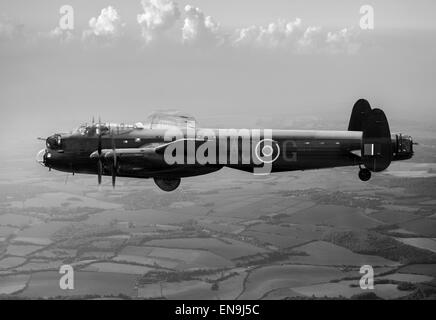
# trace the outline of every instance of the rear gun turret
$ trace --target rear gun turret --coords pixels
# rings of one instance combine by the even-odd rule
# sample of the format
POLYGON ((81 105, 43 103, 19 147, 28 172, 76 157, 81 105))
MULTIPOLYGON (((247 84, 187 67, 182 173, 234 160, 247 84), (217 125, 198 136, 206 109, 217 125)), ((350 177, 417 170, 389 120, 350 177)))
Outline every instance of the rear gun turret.
POLYGON ((392 142, 392 146, 393 154, 392 160, 404 160, 412 158, 413 154, 414 154, 413 147, 414 142, 411 136, 399 133, 397 134, 392 134, 391 138, 392 142))

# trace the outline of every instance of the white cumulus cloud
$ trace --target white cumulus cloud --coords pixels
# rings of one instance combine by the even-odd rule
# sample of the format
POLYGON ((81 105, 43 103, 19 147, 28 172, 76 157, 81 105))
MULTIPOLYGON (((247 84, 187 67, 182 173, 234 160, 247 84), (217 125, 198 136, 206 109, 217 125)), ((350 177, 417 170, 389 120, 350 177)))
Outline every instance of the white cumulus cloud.
MULTIPOLYGON (((187 4, 182 11, 178 7, 176 0, 141 0, 142 11, 136 17, 146 44, 165 40, 165 43, 198 47, 246 48, 253 49, 290 52, 299 54, 310 53, 345 54, 353 54, 359 51, 363 40, 355 29, 344 28, 338 31, 326 30, 318 26, 304 25, 301 19, 288 20, 280 19, 264 25, 254 25, 236 29, 222 27, 213 17, 204 13, 200 8, 187 4)), ((82 39, 85 43, 107 44, 111 45, 121 42, 111 40, 122 40, 125 35, 123 22, 115 7, 109 6, 102 9, 99 15, 89 20, 89 28, 82 33, 82 39)), ((23 32, 23 26, 18 24, 7 18, 0 16, 0 40, 18 39, 33 43, 39 39, 54 39, 63 44, 73 42, 81 37, 72 30, 64 30, 58 27, 48 32, 40 32, 36 35, 23 32)))
POLYGON ((360 48, 360 44, 357 40, 357 34, 354 30, 345 28, 337 32, 328 32, 326 41, 329 51, 333 53, 343 52, 347 53, 352 54, 356 53, 360 48))
POLYGON ((74 40, 74 35, 72 31, 63 29, 58 26, 47 34, 48 38, 53 39, 59 40, 59 42, 64 44, 69 43, 74 40))
POLYGON ((147 43, 157 39, 160 36, 166 31, 172 28, 180 17, 180 11, 177 4, 170 0, 142 0, 141 2, 144 12, 138 15, 137 16, 137 21, 140 25, 142 30, 142 35, 147 43))
POLYGON ((297 45, 297 51, 305 53, 311 52, 315 52, 319 51, 323 49, 325 45, 325 35, 323 32, 321 27, 309 26, 304 32, 302 37, 298 40, 297 45))
POLYGON ((91 37, 114 38, 120 36, 122 32, 122 29, 124 26, 118 13, 111 5, 106 8, 102 9, 100 15, 96 18, 97 17, 92 17, 89 22, 89 30, 84 31, 83 36, 85 38, 91 37))
POLYGON ((237 47, 240 46, 249 46, 269 48, 279 48, 288 47, 294 45, 298 38, 302 36, 304 32, 301 23, 301 19, 297 18, 295 21, 291 22, 280 20, 271 23, 266 26, 252 26, 236 30, 235 34, 233 37, 232 45, 237 47))
POLYGON ((205 16, 203 12, 198 8, 188 5, 185 8, 185 15, 186 15, 182 29, 182 39, 184 43, 198 44, 202 45, 213 44, 219 44, 219 41, 222 41, 222 38, 220 34, 220 25, 210 16, 205 16))
POLYGON ((252 26, 236 30, 231 38, 231 45, 235 47, 250 47, 270 49, 277 49, 288 50, 297 53, 356 53, 359 48, 357 40, 356 33, 349 29, 343 29, 338 32, 325 32, 322 27, 316 26, 304 26, 301 19, 297 18, 293 21, 280 20, 270 23, 265 26, 252 26))

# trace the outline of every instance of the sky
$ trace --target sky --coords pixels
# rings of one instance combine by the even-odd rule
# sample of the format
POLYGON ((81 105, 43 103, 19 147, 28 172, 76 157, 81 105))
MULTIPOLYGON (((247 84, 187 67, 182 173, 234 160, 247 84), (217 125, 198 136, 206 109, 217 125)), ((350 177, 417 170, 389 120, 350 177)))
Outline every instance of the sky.
MULTIPOLYGON (((297 16, 311 24, 329 25, 339 27, 356 24, 359 18, 359 9, 361 5, 370 4, 375 8, 377 15, 377 24, 380 28, 435 29, 436 25, 434 14, 436 7, 436 3, 432 0, 333 0, 324 1, 320 0, 181 0, 177 2, 181 8, 188 4, 201 8, 206 13, 213 16, 226 26, 240 26, 255 24, 266 24, 278 18, 293 19, 297 16)), ((32 28, 49 29, 57 25, 58 18, 57 14, 61 5, 68 4, 74 7, 77 14, 76 18, 78 27, 82 28, 87 26, 89 19, 97 14, 101 9, 110 5, 115 7, 128 23, 134 25, 136 20, 136 16, 141 10, 140 0, 109 1, 105 0, 38 0, 34 1, 22 0, 0 0, 0 12, 11 16, 32 28)))
POLYGON ((382 107, 390 119, 406 119, 429 122, 434 116, 436 93, 435 87, 436 71, 436 1, 382 0, 365 1, 341 0, 213 0, 172 1, 168 0, 141 0, 108 1, 71 0, 67 2, 54 0, 0 0, 0 134, 8 144, 71 129, 100 115, 106 121, 132 123, 144 120, 148 114, 157 109, 178 109, 192 114, 214 126, 214 118, 221 126, 223 117, 234 118, 228 125, 251 123, 272 117, 278 126, 292 126, 292 119, 298 116, 314 116, 342 121, 345 130, 352 106, 358 98, 366 97, 374 107, 382 107), (374 30, 361 30, 359 23, 361 16, 359 9, 364 3, 374 7, 374 30), (70 4, 74 10, 74 30, 59 29, 60 6, 70 4), (17 128, 26 128, 25 133, 17 135, 17 128))

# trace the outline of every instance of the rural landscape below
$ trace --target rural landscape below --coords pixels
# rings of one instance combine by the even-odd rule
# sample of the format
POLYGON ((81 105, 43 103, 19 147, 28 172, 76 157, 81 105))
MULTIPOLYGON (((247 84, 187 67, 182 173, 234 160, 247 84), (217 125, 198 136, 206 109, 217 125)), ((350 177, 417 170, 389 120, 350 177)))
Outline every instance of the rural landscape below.
POLYGON ((171 193, 160 191, 151 180, 119 179, 116 189, 112 189, 109 176, 103 179, 103 185, 98 188, 96 176, 72 175, 49 171, 34 162, 34 155, 40 146, 37 141, 30 141, 31 147, 14 150, 4 159, 0 171, 0 298, 66 298, 167 299, 310 299, 318 298, 345 299, 351 298, 416 299, 435 298, 436 291, 436 139, 411 128, 410 132, 419 143, 411 160, 393 164, 384 172, 375 174, 367 184, 359 180, 355 167, 256 176, 227 168, 210 175, 184 179, 179 189, 171 193), (75 290, 62 290, 59 286, 59 267, 66 263, 74 267, 75 290), (375 290, 361 290, 359 269, 364 265, 372 265, 375 275, 375 290))

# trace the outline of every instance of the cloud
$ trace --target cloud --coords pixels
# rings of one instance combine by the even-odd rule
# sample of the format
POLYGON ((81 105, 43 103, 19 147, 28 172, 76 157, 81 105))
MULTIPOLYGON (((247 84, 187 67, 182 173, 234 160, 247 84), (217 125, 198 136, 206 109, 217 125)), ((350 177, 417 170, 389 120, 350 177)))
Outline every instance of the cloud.
POLYGON ((48 36, 49 39, 54 39, 59 40, 62 44, 66 44, 69 43, 75 39, 73 32, 69 30, 65 30, 59 27, 56 27, 56 28, 50 31, 47 36, 48 36))
POLYGON ((223 41, 220 32, 220 25, 210 16, 205 16, 203 12, 198 8, 186 4, 185 9, 185 15, 186 15, 182 29, 182 39, 184 43, 205 45, 210 44, 218 44, 223 41))
POLYGON ((297 44, 296 49, 299 53, 308 53, 313 52, 311 53, 317 52, 323 50, 325 41, 325 34, 323 34, 321 27, 309 26, 304 32, 302 37, 298 40, 297 44))
POLYGON ((231 45, 234 47, 251 47, 277 50, 278 49, 291 51, 295 53, 345 53, 352 54, 357 52, 360 46, 357 41, 357 33, 350 29, 345 28, 337 32, 325 32, 322 27, 316 26, 304 26, 301 19, 297 18, 293 21, 280 20, 270 23, 265 26, 252 26, 236 30, 231 38, 231 45))
POLYGON ((281 48, 293 46, 298 39, 303 35, 304 31, 301 24, 301 19, 297 18, 294 22, 288 22, 284 20, 280 20, 271 23, 266 26, 252 26, 236 30, 235 34, 233 37, 232 45, 236 47, 243 46, 248 46, 268 48, 281 48))
MULTIPOLYGON (((353 54, 359 51, 361 39, 355 29, 344 28, 338 31, 325 30, 321 27, 317 26, 304 25, 302 20, 298 18, 291 20, 279 19, 265 25, 254 25, 237 29, 224 28, 211 16, 205 14, 200 8, 189 5, 185 6, 182 13, 179 9, 178 4, 172 0, 141 0, 143 12, 137 15, 137 21, 141 29, 141 33, 146 43, 165 41, 177 45, 182 44, 193 47, 199 47, 246 48, 259 50, 282 51, 300 54, 322 53, 333 54, 353 54)), ((114 39, 123 39, 125 25, 122 21, 119 14, 111 5, 102 9, 99 16, 89 19, 89 28, 82 33, 82 39, 98 44, 115 44, 114 39)), ((9 39, 24 39, 35 44, 39 39, 55 39, 64 44, 81 37, 76 37, 74 31, 64 30, 58 27, 48 32, 31 35, 23 32, 23 26, 0 16, 0 40, 9 39)))
POLYGON ((354 54, 360 49, 361 45, 357 40, 357 33, 352 29, 345 28, 337 32, 328 32, 326 41, 329 51, 333 53, 343 52, 351 54, 354 54))
POLYGON ((168 0, 142 0, 141 3, 144 13, 137 15, 137 21, 141 27, 143 37, 147 44, 161 36, 168 30, 172 28, 180 18, 180 11, 176 2, 168 0))
POLYGON ((0 39, 3 40, 13 40, 15 39, 24 37, 24 26, 21 24, 19 24, 10 18, 3 15, 1 16, 0 17, 0 39))
POLYGON ((84 39, 91 37, 98 38, 114 39, 122 34, 122 29, 125 24, 121 22, 120 16, 116 10, 112 6, 108 6, 107 8, 102 9, 100 15, 96 18, 97 17, 92 17, 89 22, 89 26, 91 29, 84 31, 83 36, 84 39))

